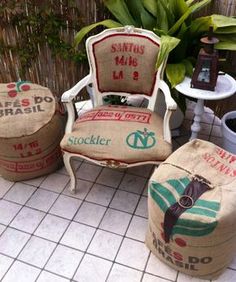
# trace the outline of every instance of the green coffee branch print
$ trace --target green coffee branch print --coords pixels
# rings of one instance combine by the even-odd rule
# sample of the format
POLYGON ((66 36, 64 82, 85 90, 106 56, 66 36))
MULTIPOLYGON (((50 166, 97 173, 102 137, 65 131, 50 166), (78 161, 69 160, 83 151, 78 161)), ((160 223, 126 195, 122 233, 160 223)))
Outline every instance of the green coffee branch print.
MULTIPOLYGON (((220 204, 215 201, 209 201, 201 199, 197 199, 192 207, 186 209, 183 213, 193 214, 201 216, 206 221, 207 217, 209 222, 204 222, 195 220, 185 219, 181 218, 181 215, 178 219, 172 230, 172 236, 178 234, 195 237, 204 236, 213 232, 217 225, 216 215, 220 208, 220 204)), ((185 177, 186 178, 174 179, 170 179, 163 183, 152 182, 149 187, 149 193, 152 198, 165 214, 169 208, 177 202, 179 202, 180 197, 184 194, 185 188, 189 185, 191 181, 189 178, 185 177)))

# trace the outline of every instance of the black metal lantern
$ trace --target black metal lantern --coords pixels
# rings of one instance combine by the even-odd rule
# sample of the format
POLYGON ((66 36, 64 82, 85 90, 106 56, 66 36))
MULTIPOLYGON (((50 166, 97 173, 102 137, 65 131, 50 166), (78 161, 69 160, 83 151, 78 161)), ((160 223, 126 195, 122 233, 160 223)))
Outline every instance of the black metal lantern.
POLYGON ((213 29, 214 28, 210 27, 208 36, 207 37, 203 37, 200 41, 204 44, 200 51, 198 55, 197 61, 191 82, 191 87, 201 89, 214 91, 216 85, 218 73, 218 54, 217 50, 214 49, 214 44, 218 43, 219 41, 218 39, 212 36, 213 29))

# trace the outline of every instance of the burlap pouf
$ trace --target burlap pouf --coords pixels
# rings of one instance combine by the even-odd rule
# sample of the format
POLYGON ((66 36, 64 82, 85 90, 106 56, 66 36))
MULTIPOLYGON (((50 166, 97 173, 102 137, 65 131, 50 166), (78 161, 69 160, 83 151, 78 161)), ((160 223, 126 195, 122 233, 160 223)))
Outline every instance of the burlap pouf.
POLYGON ((0 84, 0 175, 6 179, 13 181, 17 181, 24 180, 40 176, 51 172, 58 168, 61 163, 61 153, 59 145, 64 132, 64 118, 59 106, 49 89, 32 83, 20 81, 16 83, 0 84))
POLYGON ((146 244, 157 257, 175 269, 190 275, 199 277, 205 279, 215 279, 229 265, 235 254, 236 242, 236 226, 235 222, 236 214, 236 156, 209 142, 200 140, 194 140, 184 145, 175 152, 161 165, 157 168, 150 179, 148 200, 149 222, 148 230, 146 236, 146 244))

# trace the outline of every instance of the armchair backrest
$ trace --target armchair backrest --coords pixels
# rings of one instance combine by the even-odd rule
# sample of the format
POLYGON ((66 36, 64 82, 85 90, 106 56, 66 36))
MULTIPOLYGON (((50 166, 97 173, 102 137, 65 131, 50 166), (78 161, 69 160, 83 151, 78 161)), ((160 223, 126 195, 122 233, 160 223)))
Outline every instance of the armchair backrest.
POLYGON ((127 26, 127 27, 108 29, 98 34, 87 39, 86 46, 90 67, 90 72, 94 89, 94 100, 96 106, 102 104, 102 97, 106 95, 120 95, 124 96, 129 95, 143 95, 149 100, 149 104, 154 105, 158 91, 158 80, 161 78, 164 66, 162 64, 158 70, 156 70, 155 66, 160 46, 160 38, 152 32, 147 30, 127 26))

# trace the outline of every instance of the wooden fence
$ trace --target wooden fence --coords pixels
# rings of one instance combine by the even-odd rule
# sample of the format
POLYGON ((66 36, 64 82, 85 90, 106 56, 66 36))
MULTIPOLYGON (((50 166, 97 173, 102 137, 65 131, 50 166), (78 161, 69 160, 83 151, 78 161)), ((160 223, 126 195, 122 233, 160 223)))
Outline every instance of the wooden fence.
MULTIPOLYGON (((18 32, 22 26, 22 22, 15 22, 12 25, 12 19, 17 13, 21 15, 22 13, 28 16, 31 15, 37 16, 39 11, 38 5, 43 5, 47 2, 50 2, 56 10, 54 14, 64 19, 67 26, 60 30, 60 35, 68 44, 73 44, 73 40, 76 33, 81 27, 94 22, 104 17, 104 10, 102 5, 102 1, 84 0, 75 0, 76 8, 68 8, 69 0, 63 0, 59 1, 55 0, 46 1, 22 0, 13 2, 20 2, 21 9, 17 9, 13 10, 9 9, 4 9, 4 0, 1 0, 0 7, 0 13, 3 10, 0 16, 0 83, 21 80, 26 80, 43 85, 50 88, 56 96, 60 97, 62 93, 76 83, 88 70, 86 59, 78 62, 65 58, 60 54, 52 54, 52 51, 47 42, 41 44, 37 43, 36 50, 37 54, 33 59, 29 56, 28 64, 22 60, 22 50, 19 48, 18 52, 14 52, 14 48, 3 48, 3 44, 17 47, 22 40, 22 35, 28 34, 29 42, 35 30, 31 25, 26 26, 24 31, 18 32), (71 26, 72 18, 75 23, 77 20, 79 24, 71 26), (23 5, 24 10, 21 10, 23 5)), ((10 7, 9 1, 5 0, 10 7)), ((32 51, 33 50, 29 50, 29 55, 32 51)))
MULTIPOLYGON (((69 59, 57 54, 53 54, 47 43, 43 44, 36 44, 37 56, 33 59, 31 59, 26 70, 22 72, 24 62, 18 58, 22 51, 14 52, 10 49, 1 48, 1 43, 17 46, 17 42, 21 41, 22 34, 18 33, 22 24, 21 22, 15 22, 13 25, 11 20, 14 15, 14 11, 5 9, 1 16, 0 21, 0 83, 19 80, 27 80, 49 87, 59 98, 64 91, 72 86, 86 74, 88 70, 86 60, 77 62, 69 59)), ((46 3, 55 3, 56 11, 64 20, 68 27, 60 30, 60 34, 65 41, 72 44, 74 36, 79 27, 92 23, 107 17, 107 12, 104 8, 102 0, 75 0, 75 8, 68 8, 70 0, 51 0, 47 1, 41 0, 22 0, 16 1, 12 0, 1 0, 0 9, 4 7, 4 1, 7 3, 12 2, 18 2, 23 4, 24 10, 19 12, 27 14, 37 14, 38 10, 38 5, 43 5, 46 3), (78 24, 71 27, 70 23, 73 18, 74 23, 78 17, 78 24), (35 6, 33 9, 29 10, 29 2, 35 6)), ((217 13, 225 15, 236 15, 236 0, 215 0, 202 14, 206 15, 208 14, 217 13)), ((224 108, 229 108, 232 104, 231 100, 220 105, 222 106, 211 104, 211 107, 217 109, 220 116, 225 111, 224 108)), ((235 54, 229 53, 227 55, 230 68, 235 71, 236 67, 236 63, 235 54)), ((34 31, 30 25, 25 28, 25 34, 29 35, 34 31)), ((85 99, 82 95, 81 99, 85 99)), ((31 50, 28 51, 30 55, 31 50)))

